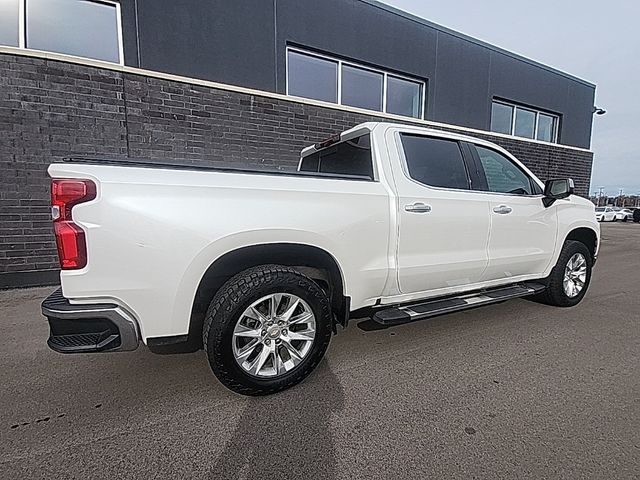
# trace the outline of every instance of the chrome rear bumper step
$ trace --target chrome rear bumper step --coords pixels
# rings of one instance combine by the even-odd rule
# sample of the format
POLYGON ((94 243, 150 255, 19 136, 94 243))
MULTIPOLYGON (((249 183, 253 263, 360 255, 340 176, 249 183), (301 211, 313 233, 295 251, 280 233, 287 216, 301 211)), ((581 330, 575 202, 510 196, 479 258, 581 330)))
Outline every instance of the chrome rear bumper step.
POLYGON ((425 319, 445 314, 500 302, 515 298, 533 295, 541 292, 546 288, 543 284, 532 282, 518 284, 475 292, 462 295, 436 299, 416 304, 407 304, 379 310, 373 315, 372 320, 377 323, 386 326, 396 325, 425 319))
POLYGON ((117 305, 109 303, 91 304, 72 304, 62 295, 62 290, 58 289, 42 302, 42 313, 48 320, 50 328, 50 334, 47 344, 53 350, 60 353, 79 353, 125 351, 135 350, 139 343, 139 335, 136 321, 126 312, 117 305))

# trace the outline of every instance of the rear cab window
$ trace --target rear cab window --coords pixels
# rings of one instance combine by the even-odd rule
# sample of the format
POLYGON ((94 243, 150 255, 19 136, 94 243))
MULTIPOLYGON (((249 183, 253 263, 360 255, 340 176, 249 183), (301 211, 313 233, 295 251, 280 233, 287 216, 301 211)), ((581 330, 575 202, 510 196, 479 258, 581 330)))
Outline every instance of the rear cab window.
POLYGON ((299 171, 306 172, 326 174, 330 175, 359 177, 363 179, 374 180, 373 160, 372 155, 370 134, 368 133, 327 146, 302 158, 300 164, 299 171))

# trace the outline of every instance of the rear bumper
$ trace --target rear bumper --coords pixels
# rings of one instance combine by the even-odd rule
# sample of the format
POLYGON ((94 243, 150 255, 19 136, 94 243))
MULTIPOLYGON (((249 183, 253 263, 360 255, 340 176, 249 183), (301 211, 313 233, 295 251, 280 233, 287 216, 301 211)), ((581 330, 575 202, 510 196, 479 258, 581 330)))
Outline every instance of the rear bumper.
POLYGON ((118 305, 106 303, 86 305, 79 305, 71 304, 62 294, 60 288, 42 302, 42 313, 48 320, 50 328, 50 334, 47 344, 53 350, 60 353, 81 353, 127 351, 135 350, 138 346, 140 338, 136 321, 118 305))

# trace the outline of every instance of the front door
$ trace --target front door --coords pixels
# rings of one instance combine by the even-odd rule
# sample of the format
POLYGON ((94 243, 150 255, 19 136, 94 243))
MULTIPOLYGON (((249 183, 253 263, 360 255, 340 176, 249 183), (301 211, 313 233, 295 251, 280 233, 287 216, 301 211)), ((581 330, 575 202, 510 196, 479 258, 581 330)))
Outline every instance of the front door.
POLYGON ((557 214, 555 204, 548 208, 543 205, 540 187, 528 174, 511 159, 499 151, 476 144, 475 150, 480 172, 485 181, 485 190, 489 193, 483 196, 489 200, 489 212, 491 227, 490 237, 488 245, 488 265, 482 277, 483 282, 543 273, 553 257, 557 232, 557 214))

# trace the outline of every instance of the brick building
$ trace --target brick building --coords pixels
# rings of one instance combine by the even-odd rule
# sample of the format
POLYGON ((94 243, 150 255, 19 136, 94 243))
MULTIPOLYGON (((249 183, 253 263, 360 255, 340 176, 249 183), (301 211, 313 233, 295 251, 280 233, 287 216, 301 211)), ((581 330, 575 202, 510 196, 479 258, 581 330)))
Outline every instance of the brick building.
POLYGON ((386 119, 466 133, 498 143, 516 155, 541 178, 572 176, 580 194, 588 194, 592 162, 590 144, 595 85, 371 0, 125 0, 117 1, 39 0, 14 0, 0 4, 0 287, 36 285, 57 282, 57 262, 49 212, 47 164, 64 156, 89 154, 107 157, 139 157, 199 164, 295 169, 301 148, 364 121, 386 119))

